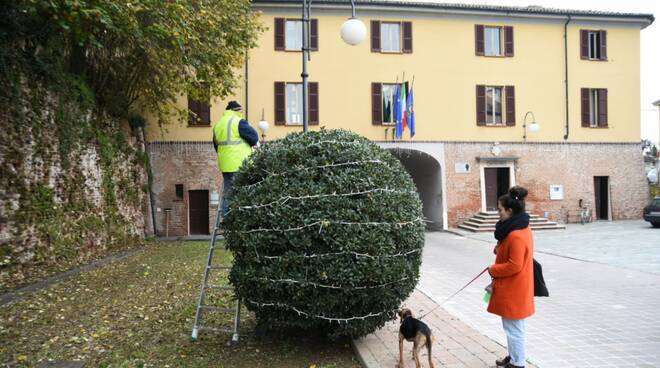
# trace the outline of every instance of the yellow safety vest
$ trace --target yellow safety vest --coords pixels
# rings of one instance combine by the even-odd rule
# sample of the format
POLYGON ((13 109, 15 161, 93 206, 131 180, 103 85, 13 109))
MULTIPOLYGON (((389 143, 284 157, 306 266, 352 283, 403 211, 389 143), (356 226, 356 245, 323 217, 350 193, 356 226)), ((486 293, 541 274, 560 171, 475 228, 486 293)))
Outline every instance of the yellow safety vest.
POLYGON ((221 172, 230 173, 238 171, 242 163, 252 152, 250 145, 241 138, 239 132, 239 123, 242 118, 239 112, 231 110, 226 110, 219 122, 215 124, 213 131, 216 144, 218 144, 217 156, 218 160, 218 167, 221 172))

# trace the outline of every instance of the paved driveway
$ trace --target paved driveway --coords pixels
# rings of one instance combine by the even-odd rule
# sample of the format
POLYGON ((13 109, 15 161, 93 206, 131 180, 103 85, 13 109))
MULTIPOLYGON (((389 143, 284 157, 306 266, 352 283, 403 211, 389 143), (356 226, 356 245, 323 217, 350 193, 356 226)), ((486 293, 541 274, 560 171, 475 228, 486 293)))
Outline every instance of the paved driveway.
MULTIPOLYGON (((551 298, 536 298, 537 313, 527 322, 529 359, 540 367, 660 367, 660 229, 652 229, 641 221, 603 222, 586 225, 571 225, 565 230, 536 232, 537 260, 542 263, 551 298)), ((441 302, 493 261, 491 234, 463 237, 448 233, 427 233, 421 276, 418 288, 437 302, 441 302)), ((448 312, 478 331, 505 345, 505 340, 499 317, 488 314, 482 300, 483 288, 489 281, 487 277, 483 277, 443 306, 448 312)))

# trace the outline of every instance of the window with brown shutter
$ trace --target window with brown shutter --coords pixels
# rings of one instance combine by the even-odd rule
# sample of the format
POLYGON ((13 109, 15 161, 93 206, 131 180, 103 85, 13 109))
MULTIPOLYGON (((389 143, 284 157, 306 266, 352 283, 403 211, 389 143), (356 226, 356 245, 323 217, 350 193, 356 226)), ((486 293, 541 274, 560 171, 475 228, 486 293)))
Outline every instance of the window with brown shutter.
POLYGON ((309 82, 308 87, 309 85, 308 97, 309 95, 309 125, 319 125, 319 93, 318 82, 309 82))
POLYGON ((382 117, 383 113, 382 106, 382 83, 371 83, 372 109, 372 125, 382 125, 382 117))
POLYGON ((608 127, 608 105, 607 101, 608 97, 607 89, 581 88, 581 127, 587 127, 598 128, 608 127))
POLYGON ((598 89, 598 127, 608 127, 607 98, 607 89, 598 89))
POLYGON ((380 21, 371 20, 371 51, 374 52, 380 52, 381 48, 380 43, 380 21))
POLYGON ((318 51, 319 47, 318 36, 318 19, 311 19, 310 26, 310 49, 313 51, 318 51))
POLYGON ((581 127, 590 127, 590 88, 581 88, 581 127))
POLYGON ((275 50, 285 50, 285 18, 275 18, 274 36, 275 38, 275 50))
POLYGON ((285 86, 285 82, 275 82, 275 125, 285 125, 286 123, 285 86))
POLYGON ((476 85, 476 103, 477 125, 480 126, 486 126, 486 114, 485 109, 486 105, 485 86, 483 85, 476 85))
POLYGON ((513 31, 513 27, 509 26, 505 26, 504 28, 503 26, 504 32, 504 40, 505 56, 509 57, 513 57, 514 53, 514 44, 513 31))
POLYGON ((588 60, 596 60, 603 61, 607 60, 607 35, 605 30, 580 30, 580 51, 581 59, 588 60))
POLYGON ((478 56, 483 56, 484 54, 484 26, 482 25, 475 25, 475 54, 478 56))
POLYGON ((198 101, 188 97, 188 124, 191 126, 205 126, 210 125, 210 106, 207 102, 198 101))
POLYGON ((607 32, 601 29, 600 34, 600 60, 607 60, 607 41, 606 43, 607 37, 607 32))
POLYGON ((412 53, 413 48, 412 33, 412 22, 402 22, 403 30, 403 50, 402 48, 403 53, 412 53))
POLYGON ((515 126, 515 90, 514 86, 506 86, 505 88, 506 122, 506 126, 515 126))

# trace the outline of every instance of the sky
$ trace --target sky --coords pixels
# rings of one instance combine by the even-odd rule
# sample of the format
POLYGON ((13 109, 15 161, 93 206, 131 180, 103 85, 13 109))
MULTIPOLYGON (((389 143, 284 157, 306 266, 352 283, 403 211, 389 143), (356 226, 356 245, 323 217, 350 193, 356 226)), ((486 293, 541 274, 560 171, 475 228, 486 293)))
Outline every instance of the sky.
POLYGON ((515 6, 539 5, 550 8, 609 11, 632 13, 649 13, 654 15, 656 19, 652 24, 641 31, 641 99, 640 103, 641 117, 641 138, 648 139, 659 144, 660 118, 658 108, 651 104, 655 101, 660 100, 660 0, 525 0, 413 0, 419 2, 461 3, 469 4, 515 6))

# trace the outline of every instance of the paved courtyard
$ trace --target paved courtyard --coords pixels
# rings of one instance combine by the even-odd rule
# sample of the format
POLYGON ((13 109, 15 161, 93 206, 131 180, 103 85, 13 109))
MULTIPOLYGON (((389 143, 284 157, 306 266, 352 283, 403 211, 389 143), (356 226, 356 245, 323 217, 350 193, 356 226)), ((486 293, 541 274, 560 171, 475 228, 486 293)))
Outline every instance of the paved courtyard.
MULTIPOLYGON (((660 231, 641 221, 623 221, 619 222, 601 222, 585 225, 569 225, 566 230, 541 231, 535 233, 536 258, 542 265, 551 298, 535 298, 537 313, 527 321, 528 359, 537 367, 660 367, 660 231)), ((427 233, 421 275, 417 288, 437 304, 442 302, 492 262, 493 234, 458 234, 435 232, 427 233)), ((451 345, 456 341, 478 359, 456 361, 451 354, 456 345, 444 350, 439 363, 449 366, 480 367, 504 350, 496 348, 506 344, 499 317, 487 313, 482 299, 484 286, 489 282, 488 276, 483 276, 443 306, 444 312, 466 326, 448 333, 441 331, 446 325, 447 317, 438 318, 434 329, 441 336, 440 343, 447 342, 451 345), (491 345, 479 336, 484 336, 496 343, 491 345), (460 334, 467 334, 471 339, 466 339, 460 334), (480 354, 483 347, 489 352, 480 354)), ((389 367, 396 350, 389 349, 388 337, 396 341, 396 325, 388 326, 364 340, 371 339, 368 347, 377 351, 370 356, 388 355, 380 364, 370 364, 369 367, 389 367)), ((420 297, 414 295, 407 303, 412 307, 420 297)), ((429 305, 419 305, 418 310, 426 309, 429 305)))

